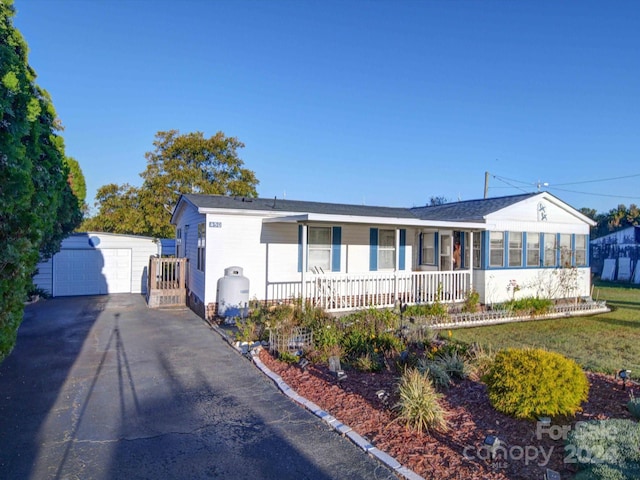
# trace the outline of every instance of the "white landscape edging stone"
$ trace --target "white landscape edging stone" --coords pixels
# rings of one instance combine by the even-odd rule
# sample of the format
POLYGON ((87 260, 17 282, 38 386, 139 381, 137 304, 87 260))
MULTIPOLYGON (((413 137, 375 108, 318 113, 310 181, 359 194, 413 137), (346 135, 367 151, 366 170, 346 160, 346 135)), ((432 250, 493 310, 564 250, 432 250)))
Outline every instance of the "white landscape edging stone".
POLYGON ((425 479, 406 467, 401 465, 395 458, 372 445, 368 440, 355 432, 349 426, 344 424, 312 402, 305 398, 299 395, 284 382, 282 378, 269 369, 258 357, 260 347, 251 350, 251 357, 255 365, 266 375, 273 380, 281 391, 325 422, 340 434, 348 438, 356 445, 398 474, 404 477, 408 480, 425 480, 425 479))

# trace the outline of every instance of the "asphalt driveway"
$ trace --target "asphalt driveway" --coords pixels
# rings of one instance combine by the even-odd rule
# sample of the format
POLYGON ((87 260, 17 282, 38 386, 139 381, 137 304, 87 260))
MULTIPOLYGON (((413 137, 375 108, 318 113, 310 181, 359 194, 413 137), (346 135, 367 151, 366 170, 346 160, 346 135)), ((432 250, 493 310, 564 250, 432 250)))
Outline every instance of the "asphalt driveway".
POLYGON ((42 301, 27 307, 15 350, 0 366, 0 477, 20 479, 133 479, 187 479, 210 478, 243 479, 386 479, 397 477, 387 468, 282 394, 255 366, 232 349, 198 317, 188 310, 168 311, 149 310, 140 295, 61 298, 42 301))

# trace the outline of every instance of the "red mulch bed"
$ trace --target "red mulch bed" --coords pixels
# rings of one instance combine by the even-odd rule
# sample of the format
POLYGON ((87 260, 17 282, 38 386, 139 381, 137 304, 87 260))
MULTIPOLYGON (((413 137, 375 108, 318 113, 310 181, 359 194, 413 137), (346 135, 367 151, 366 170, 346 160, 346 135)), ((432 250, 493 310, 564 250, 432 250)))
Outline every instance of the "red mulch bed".
POLYGON ((370 373, 347 371, 347 378, 337 382, 324 365, 310 365, 306 371, 273 358, 268 351, 262 350, 258 356, 267 367, 282 377, 284 381, 300 395, 310 400, 370 441, 373 445, 396 458, 399 462, 425 478, 444 479, 542 479, 547 467, 557 471, 565 478, 576 471, 576 464, 564 461, 572 458, 565 453, 560 431, 563 424, 568 427, 581 420, 615 418, 632 418, 626 407, 630 392, 622 390, 621 383, 607 375, 587 373, 591 385, 588 402, 583 405, 583 410, 573 419, 553 419, 551 435, 544 433, 537 435, 535 422, 517 420, 499 413, 490 405, 484 384, 470 380, 459 382, 444 393, 443 403, 449 413, 449 431, 442 433, 437 432, 419 433, 409 430, 397 420, 391 406, 397 402, 396 386, 399 378, 394 372, 370 373), (487 435, 495 435, 505 442, 506 455, 499 455, 492 461, 482 443, 487 435), (375 394, 383 388, 392 395, 386 405, 375 394))

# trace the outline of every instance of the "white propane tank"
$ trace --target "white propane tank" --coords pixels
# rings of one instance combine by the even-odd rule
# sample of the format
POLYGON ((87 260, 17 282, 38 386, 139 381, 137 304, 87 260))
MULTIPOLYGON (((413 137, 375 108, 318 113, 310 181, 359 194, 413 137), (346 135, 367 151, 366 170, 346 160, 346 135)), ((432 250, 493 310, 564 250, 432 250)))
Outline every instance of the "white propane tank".
POLYGON ((249 295, 249 279, 243 276, 243 270, 241 267, 233 266, 224 269, 224 276, 219 279, 217 283, 217 292, 218 316, 226 318, 231 317, 246 317, 248 309, 249 295))

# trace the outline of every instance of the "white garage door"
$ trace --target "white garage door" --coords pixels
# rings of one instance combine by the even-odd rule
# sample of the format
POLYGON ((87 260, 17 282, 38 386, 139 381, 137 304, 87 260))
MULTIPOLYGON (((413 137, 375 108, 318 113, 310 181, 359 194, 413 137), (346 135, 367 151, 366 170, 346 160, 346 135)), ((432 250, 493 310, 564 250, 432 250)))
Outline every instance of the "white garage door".
POLYGON ((131 249, 112 249, 80 250, 64 249, 55 255, 53 261, 53 296, 92 295, 114 293, 131 293, 131 249))

